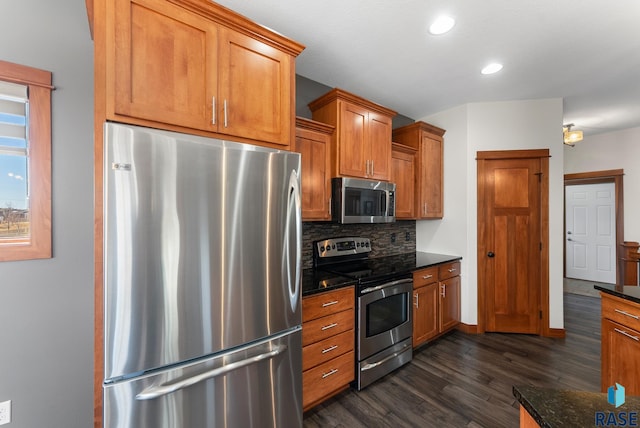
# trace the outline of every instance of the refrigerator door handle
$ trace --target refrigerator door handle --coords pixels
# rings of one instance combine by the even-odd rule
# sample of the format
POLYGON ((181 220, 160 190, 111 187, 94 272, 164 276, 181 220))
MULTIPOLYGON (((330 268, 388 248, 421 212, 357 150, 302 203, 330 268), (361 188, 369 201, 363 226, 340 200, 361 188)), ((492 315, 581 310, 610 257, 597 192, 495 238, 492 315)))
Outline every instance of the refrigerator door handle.
POLYGON ((300 273, 301 264, 301 243, 302 229, 301 206, 298 171, 292 170, 289 181, 288 204, 288 210, 286 222, 285 237, 285 250, 286 276, 288 280, 289 294, 291 308, 294 313, 300 300, 301 272, 300 273), (295 255, 295 266, 291 267, 292 251, 291 247, 292 242, 291 231, 293 227, 295 231, 295 235, 293 238, 295 255), (294 275, 293 282, 291 278, 293 270, 294 275), (292 225, 292 217, 294 218, 292 225))
POLYGON ((287 349, 287 345, 280 345, 275 347, 271 351, 249 358, 222 366, 179 381, 174 383, 169 383, 157 386, 151 386, 136 395, 136 400, 151 400, 166 395, 170 394, 203 381, 226 374, 231 371, 272 358, 282 353, 287 349))

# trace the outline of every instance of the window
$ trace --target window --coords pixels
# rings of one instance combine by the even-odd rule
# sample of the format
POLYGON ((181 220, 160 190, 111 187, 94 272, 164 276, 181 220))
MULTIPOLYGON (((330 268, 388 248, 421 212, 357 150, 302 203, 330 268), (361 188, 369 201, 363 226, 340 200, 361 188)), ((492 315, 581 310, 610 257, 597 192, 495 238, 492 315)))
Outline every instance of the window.
POLYGON ((35 259, 51 257, 51 89, 51 72, 0 61, 0 261, 35 259))

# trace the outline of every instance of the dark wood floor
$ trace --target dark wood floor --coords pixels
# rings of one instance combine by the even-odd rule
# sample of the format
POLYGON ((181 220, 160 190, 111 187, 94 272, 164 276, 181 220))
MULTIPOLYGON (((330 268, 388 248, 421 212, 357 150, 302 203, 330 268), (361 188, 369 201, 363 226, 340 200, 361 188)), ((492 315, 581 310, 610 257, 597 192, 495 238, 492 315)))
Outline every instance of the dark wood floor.
POLYGON ((517 427, 519 423, 518 404, 512 394, 513 384, 600 392, 600 298, 565 293, 565 339, 554 339, 528 335, 487 333, 482 335, 466 335, 456 331, 414 352, 414 360, 360 392, 349 390, 305 413, 304 427, 517 427))

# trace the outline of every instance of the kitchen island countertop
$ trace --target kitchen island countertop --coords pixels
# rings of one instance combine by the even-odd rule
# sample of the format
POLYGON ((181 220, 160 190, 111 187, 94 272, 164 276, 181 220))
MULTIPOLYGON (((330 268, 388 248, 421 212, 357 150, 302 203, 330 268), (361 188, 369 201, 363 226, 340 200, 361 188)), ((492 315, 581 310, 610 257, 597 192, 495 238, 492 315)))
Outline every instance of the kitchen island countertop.
POLYGON ((612 284, 608 285, 602 284, 600 285, 594 285, 594 288, 608 294, 630 301, 635 303, 640 304, 640 286, 621 286, 612 284))
POLYGON ((583 427, 596 426, 597 412, 604 412, 604 418, 609 413, 628 412, 637 412, 640 408, 640 396, 627 396, 624 404, 617 408, 607 402, 607 393, 587 392, 536 387, 532 386, 513 386, 513 394, 540 427, 583 427))

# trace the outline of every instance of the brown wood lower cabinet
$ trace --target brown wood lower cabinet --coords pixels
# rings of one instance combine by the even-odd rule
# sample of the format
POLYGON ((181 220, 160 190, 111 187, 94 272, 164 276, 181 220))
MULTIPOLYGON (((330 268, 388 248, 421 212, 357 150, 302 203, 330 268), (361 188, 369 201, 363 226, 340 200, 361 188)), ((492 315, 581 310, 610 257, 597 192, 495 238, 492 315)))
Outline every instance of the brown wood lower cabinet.
POLYGON ((601 384, 602 392, 607 392, 608 387, 618 383, 624 386, 626 395, 640 395, 640 352, 640 305, 605 293, 601 293, 602 315, 601 342, 601 384))
POLYGON ((355 341, 354 327, 355 315, 355 296, 354 287, 350 286, 335 291, 318 294, 303 298, 303 326, 302 330, 303 342, 302 360, 303 364, 303 410, 307 410, 346 388, 355 377, 354 345, 355 341))
POLYGON ((460 261, 456 261, 427 268, 414 272, 413 313, 413 344, 414 348, 456 327, 459 323, 460 261))

